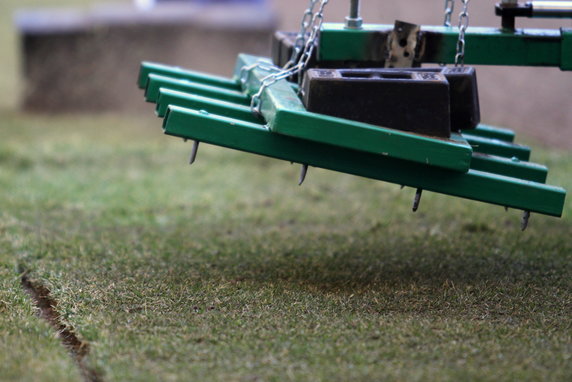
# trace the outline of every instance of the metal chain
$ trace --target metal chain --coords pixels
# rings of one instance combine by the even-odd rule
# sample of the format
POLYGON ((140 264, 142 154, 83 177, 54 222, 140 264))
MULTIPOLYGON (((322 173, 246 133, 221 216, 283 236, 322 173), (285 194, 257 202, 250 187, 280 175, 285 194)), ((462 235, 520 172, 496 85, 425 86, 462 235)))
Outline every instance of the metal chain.
POLYGON ((301 51, 305 45, 308 30, 312 22, 315 7, 319 0, 309 0, 308 6, 303 15, 300 26, 300 30, 296 38, 293 49, 292 54, 288 62, 284 66, 283 68, 286 69, 290 67, 296 63, 298 58, 301 51))
POLYGON ((311 22, 307 27, 310 28, 310 33, 299 56, 294 64, 288 64, 280 70, 274 73, 269 74, 261 80, 261 85, 257 93, 252 96, 251 103, 251 108, 254 113, 260 114, 261 108, 261 96, 267 88, 280 80, 293 76, 303 71, 311 59, 315 46, 316 41, 320 32, 324 17, 324 10, 329 1, 330 0, 321 0, 319 9, 313 14, 311 22))
POLYGON ((445 0, 444 21, 443 25, 446 27, 450 27, 451 25, 451 17, 454 10, 455 1, 453 0, 445 0))
POLYGON ((470 0, 461 0, 463 4, 463 8, 459 16, 459 21, 458 25, 459 29, 459 34, 457 43, 456 47, 455 64, 456 68, 458 66, 464 67, 465 45, 465 33, 469 25, 469 20, 468 5, 470 0))
MULTIPOLYGON (((319 0, 309 0, 308 6, 303 15, 300 25, 300 30, 296 38, 293 48, 292 54, 289 60, 281 69, 284 70, 289 68, 296 63, 301 50, 305 45, 308 30, 313 18, 315 6, 319 0)), ((267 71, 280 72, 280 68, 266 61, 259 60, 255 63, 241 68, 239 76, 242 85, 245 85, 251 72, 255 69, 259 69, 267 71)))

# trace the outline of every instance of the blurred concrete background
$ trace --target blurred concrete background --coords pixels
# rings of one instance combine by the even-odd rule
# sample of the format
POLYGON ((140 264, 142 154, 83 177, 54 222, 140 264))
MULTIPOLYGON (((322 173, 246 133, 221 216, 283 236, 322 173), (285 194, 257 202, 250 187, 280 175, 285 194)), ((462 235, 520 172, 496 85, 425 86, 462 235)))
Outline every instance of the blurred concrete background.
MULTIPOLYGON (((572 147, 572 72, 563 72, 556 68, 533 68, 479 67, 478 72, 482 117, 483 122, 512 128, 542 142, 555 146, 568 148, 572 147)), ((134 84, 136 76, 136 60, 147 59, 230 76, 234 62, 235 50, 260 54, 268 48, 267 44, 258 42, 249 44, 247 39, 217 36, 209 31, 198 37, 182 38, 184 45, 177 45, 165 38, 162 50, 157 52, 113 57, 103 51, 89 56, 92 64, 84 68, 85 76, 80 76, 76 82, 77 88, 68 91, 80 91, 81 82, 86 81, 98 60, 108 60, 114 68, 128 67, 119 81, 104 75, 99 86, 116 88, 116 94, 123 94, 126 87, 133 89, 133 99, 118 97, 125 105, 125 110, 136 110, 139 102, 143 102, 134 84), (111 79, 106 84, 105 78, 111 79), (233 48, 229 53, 229 46, 233 48)), ((441 25, 443 18, 443 0, 404 0, 398 1, 376 0, 362 0, 362 16, 365 22, 391 24, 397 19, 419 24, 441 25)), ((278 28, 286 30, 297 30, 301 16, 307 4, 307 0, 275 0, 270 2, 278 17, 278 28)), ((494 1, 474 1, 470 3, 471 26, 499 26, 501 21, 494 15, 494 1)), ((347 13, 350 0, 331 0, 326 10, 326 22, 342 22, 347 13)), ((545 28, 572 27, 572 20, 538 20, 518 19, 517 27, 536 27, 545 28)), ((132 38, 147 41, 163 38, 155 34, 136 36, 131 33, 132 38)), ((112 42, 126 49, 133 43, 127 38, 117 41, 112 42)), ((265 20, 265 15, 255 10, 251 16, 256 20, 265 20)), ((260 41, 261 34, 265 42, 269 35, 269 31, 262 30, 255 40, 260 41)), ((40 3, 23 0, 21 6, 40 3)), ((51 1, 41 1, 43 7, 50 5, 51 1)), ((48 49, 43 52, 46 57, 53 53, 48 49)), ((456 8, 454 19, 459 12, 456 8)), ((132 2, 125 0, 124 4, 132 2)))

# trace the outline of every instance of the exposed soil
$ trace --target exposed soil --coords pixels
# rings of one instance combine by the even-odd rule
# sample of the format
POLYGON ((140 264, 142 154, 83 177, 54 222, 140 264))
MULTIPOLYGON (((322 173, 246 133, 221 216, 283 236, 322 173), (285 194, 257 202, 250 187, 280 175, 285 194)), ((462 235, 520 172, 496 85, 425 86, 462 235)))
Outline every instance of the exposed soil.
POLYGON ((102 377, 98 372, 86 365, 85 358, 89 353, 89 344, 79 339, 73 328, 63 323, 61 317, 56 308, 58 304, 51 295, 50 290, 38 282, 31 279, 26 271, 21 278, 21 282, 24 289, 29 294, 38 310, 38 315, 49 323, 56 332, 59 338, 68 351, 70 355, 79 367, 82 376, 85 382, 102 382, 102 377))

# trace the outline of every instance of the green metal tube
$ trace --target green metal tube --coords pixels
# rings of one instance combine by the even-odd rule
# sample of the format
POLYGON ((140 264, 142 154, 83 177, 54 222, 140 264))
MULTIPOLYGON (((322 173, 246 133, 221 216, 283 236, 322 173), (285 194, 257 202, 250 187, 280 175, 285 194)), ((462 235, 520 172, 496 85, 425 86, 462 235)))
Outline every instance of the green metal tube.
POLYGON ((142 62, 140 68, 138 80, 138 86, 142 89, 146 89, 149 74, 153 74, 160 75, 177 79, 182 79, 187 80, 205 85, 209 85, 236 91, 240 91, 240 84, 237 80, 184 69, 177 67, 148 62, 142 62))
POLYGON ((531 151, 529 147, 495 139, 493 139, 472 135, 466 131, 462 135, 472 147, 475 152, 499 156, 507 158, 517 158, 522 161, 529 161, 531 151))
POLYGON ((509 142, 513 142, 515 137, 515 133, 511 130, 507 129, 490 126, 488 125, 480 124, 474 129, 462 131, 462 133, 485 138, 496 139, 503 141, 509 142))
POLYGON ((145 94, 146 100, 149 102, 156 102, 159 96, 159 90, 162 88, 168 88, 173 90, 182 91, 211 98, 215 98, 224 101, 237 103, 243 105, 250 105, 250 97, 243 93, 213 86, 200 84, 188 81, 189 80, 180 80, 168 77, 153 74, 149 74, 145 94))
MULTIPOLYGON (((339 118, 307 112, 299 97, 286 80, 281 80, 265 90, 262 96, 262 114, 266 121, 269 130, 276 133, 352 149, 416 162, 463 172, 468 171, 471 159, 472 149, 468 143, 425 136, 339 118)), ((252 93, 258 89, 262 80, 268 72, 254 69, 243 87, 246 93, 252 93)), ((241 54, 237 61, 235 73, 239 73, 242 67, 260 61, 258 57, 241 54)))
MULTIPOLYGON (((474 65, 546 66, 559 67, 563 70, 570 70, 570 57, 572 53, 564 49, 566 33, 559 30, 529 29, 518 29, 511 31, 494 28, 469 27, 465 35, 467 48, 464 60, 465 64, 474 65)), ((381 62, 386 58, 380 53, 381 49, 371 49, 384 43, 393 29, 393 25, 382 25, 364 24, 361 30, 347 30, 343 24, 329 24, 323 24, 318 49, 318 61, 332 61, 336 62, 351 61, 381 62)), ((458 28, 438 26, 423 26, 421 32, 423 47, 420 61, 426 63, 454 63, 458 33, 458 28)))
POLYGON ((205 110, 210 113, 254 123, 264 124, 264 120, 260 117, 253 114, 250 107, 238 104, 222 101, 215 99, 191 94, 177 91, 165 88, 160 88, 159 93, 159 97, 157 101, 156 112, 159 117, 164 117, 167 111, 169 105, 173 105, 198 110, 205 110))
POLYGON ((534 163, 516 160, 475 152, 472 154, 471 169, 522 179, 540 183, 545 183, 547 178, 548 170, 545 166, 534 163))

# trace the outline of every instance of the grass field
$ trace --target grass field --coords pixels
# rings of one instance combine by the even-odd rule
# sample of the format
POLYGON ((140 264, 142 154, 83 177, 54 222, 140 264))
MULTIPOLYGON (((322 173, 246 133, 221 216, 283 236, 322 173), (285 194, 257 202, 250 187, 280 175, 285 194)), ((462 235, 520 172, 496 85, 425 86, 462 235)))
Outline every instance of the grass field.
MULTIPOLYGON (((0 118, 0 380, 81 381, 81 372, 46 321, 36 316, 34 304, 20 282, 23 274, 50 290, 62 319, 90 349, 82 364, 105 381, 154 380, 282 381, 459 380, 507 381, 516 380, 563 381, 572 379, 572 203, 568 201, 563 219, 533 215, 527 232, 519 231, 520 212, 426 193, 416 214, 410 212, 414 190, 312 168, 303 187, 297 187, 298 168, 287 163, 202 145, 196 165, 186 165, 191 145, 163 135, 150 105, 148 116, 97 115, 53 117, 16 113, 10 94, 16 92, 14 38, 6 27, 7 13, 18 1, 2 1, 2 52, 6 52, 7 70, 0 75, 2 101, 0 118)), ((533 159, 550 166, 549 182, 572 190, 572 153, 534 147, 533 159)))

